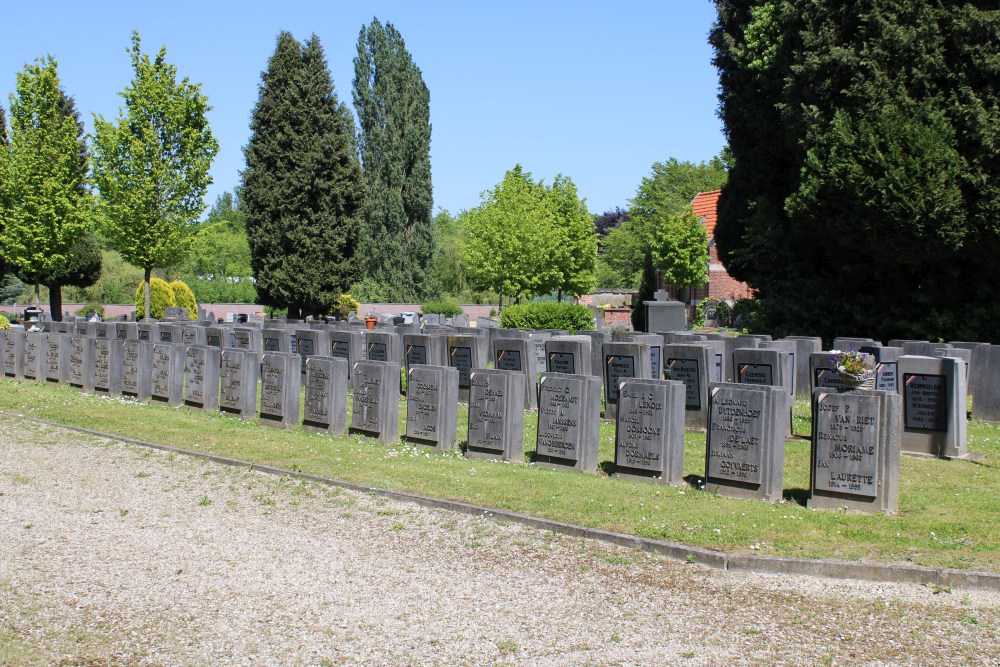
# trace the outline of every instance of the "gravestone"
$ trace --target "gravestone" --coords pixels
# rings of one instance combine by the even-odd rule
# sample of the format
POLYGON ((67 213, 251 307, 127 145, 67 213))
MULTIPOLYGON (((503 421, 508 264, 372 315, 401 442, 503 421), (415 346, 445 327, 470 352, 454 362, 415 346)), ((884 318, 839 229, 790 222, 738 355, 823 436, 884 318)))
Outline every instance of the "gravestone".
POLYGON ((724 335, 721 339, 725 346, 726 354, 724 361, 725 365, 724 372, 724 382, 736 382, 736 370, 733 359, 733 354, 737 348, 756 348, 760 347, 760 341, 755 338, 749 338, 742 336, 732 337, 724 335))
POLYGON ((89 322, 85 320, 81 320, 73 323, 71 334, 72 333, 79 336, 89 336, 93 337, 96 336, 96 322, 89 322))
POLYGON ((875 341, 871 338, 855 337, 838 337, 833 339, 832 350, 836 350, 841 352, 852 351, 859 351, 863 347, 874 347, 881 346, 881 342, 875 341))
POLYGON ((208 412, 215 412, 219 408, 221 349, 200 345, 185 346, 184 379, 184 388, 183 393, 184 405, 208 412))
POLYGON ((796 355, 798 345, 793 341, 769 341, 761 345, 761 348, 773 350, 779 350, 787 353, 785 375, 785 383, 789 386, 790 392, 790 397, 794 400, 796 393, 795 381, 797 377, 797 367, 798 363, 796 355))
POLYGON ((136 339, 121 340, 122 350, 122 362, 119 383, 121 387, 121 394, 126 397, 134 398, 140 401, 145 401, 150 398, 152 389, 152 349, 150 343, 136 339))
POLYGON ((300 413, 300 399, 301 377, 300 361, 298 355, 288 352, 266 352, 262 355, 261 370, 260 409, 259 416, 261 425, 279 428, 291 428, 299 425, 300 413))
MULTIPOLYGON (((988 372, 989 357, 989 353, 990 344, 979 342, 952 342, 948 344, 953 348, 962 349, 971 351, 971 364, 968 370, 968 385, 967 390, 969 394, 975 397, 976 387, 980 378, 985 378, 988 372)), ((973 412, 976 413, 975 399, 973 397, 973 412)))
POLYGON ((924 340, 920 341, 911 339, 890 339, 886 344, 886 346, 903 348, 906 343, 926 343, 929 342, 924 340))
POLYGON ((726 357, 725 344, 722 340, 707 340, 703 341, 697 341, 691 344, 706 348, 708 350, 709 368, 709 382, 720 382, 724 381, 725 375, 725 359, 726 357))
POLYGON ((457 369, 459 374, 459 402, 469 402, 471 375, 474 370, 486 368, 486 358, 481 355, 481 342, 477 337, 465 335, 453 335, 447 337, 447 346, 448 354, 447 365, 457 369))
POLYGON ((95 324, 95 336, 99 339, 114 339, 116 336, 116 324, 112 322, 99 322, 95 324))
POLYGON ((796 349, 796 366, 795 387, 796 397, 802 397, 811 396, 812 386, 812 378, 809 363, 810 355, 823 350, 821 337, 810 336, 788 336, 781 340, 794 342, 796 349))
POLYGON ((517 373, 498 370, 474 369, 470 375, 467 457, 510 462, 523 462, 524 413, 523 380, 517 373))
POLYGON ((264 327, 261 331, 261 343, 263 352, 277 352, 293 354, 297 352, 294 334, 290 329, 271 327, 264 327))
POLYGON ((897 509, 899 490, 899 465, 901 434, 901 397, 894 392, 872 391, 826 392, 818 389, 813 398, 813 413, 810 497, 806 505, 812 509, 838 510, 842 508, 858 511, 892 513, 897 509))
POLYGON ((603 375, 603 385, 605 400, 604 420, 616 420, 619 385, 623 380, 631 378, 650 379, 650 349, 648 345, 640 343, 613 342, 604 344, 602 365, 603 375))
MULTIPOLYGON (((306 359, 305 384, 305 405, 302 427, 304 431, 340 435, 346 430, 346 415, 348 380, 347 360, 330 357, 309 355, 306 359)), ((300 337, 298 342, 305 340, 300 337)))
POLYGON ((355 364, 351 379, 353 394, 351 421, 351 431, 374 437, 383 444, 390 444, 399 440, 399 390, 400 365, 394 362, 368 361, 360 361, 355 364))
POLYGON ((22 368, 23 378, 27 380, 43 381, 45 377, 44 371, 45 353, 48 347, 47 340, 49 333, 27 331, 25 335, 22 368))
POLYGON ((610 332, 604 331, 577 331, 576 336, 588 336, 591 340, 591 361, 590 366, 591 370, 591 374, 603 380, 603 365, 604 361, 603 352, 603 345, 611 341, 611 336, 610 332))
POLYGON ((594 472, 598 464, 601 388, 600 380, 590 375, 555 373, 543 373, 538 386, 538 413, 536 447, 533 464, 558 468, 568 468, 585 472, 594 472))
POLYGON ((878 346, 874 347, 861 347, 859 351, 866 354, 871 354, 876 360, 876 390, 899 392, 898 372, 897 371, 898 359, 903 353, 902 348, 878 346))
POLYGON ((96 394, 116 396, 121 395, 121 382, 123 358, 123 349, 122 342, 113 337, 95 338, 93 363, 91 367, 91 374, 88 383, 96 394))
POLYGON ((764 348, 737 348, 733 351, 734 369, 737 384, 743 384, 781 386, 787 397, 785 404, 786 420, 786 435, 792 433, 792 391, 788 353, 782 350, 763 349, 764 348))
POLYGON ((138 325, 134 322, 119 322, 114 323, 115 333, 115 339, 124 340, 128 339, 133 340, 138 340, 138 325))
POLYGON ((405 436, 407 442, 427 446, 437 453, 443 453, 456 447, 457 434, 458 371, 450 367, 412 364, 407 371, 407 412, 405 436))
POLYGON ((716 370, 714 354, 708 347, 692 344, 668 344, 663 347, 665 378, 683 383, 685 390, 682 410, 684 415, 683 423, 686 428, 705 431, 708 415, 708 391, 710 383, 719 381, 709 372, 716 370))
POLYGON ((93 362, 93 337, 84 335, 70 334, 68 340, 68 348, 64 351, 65 359, 68 363, 67 380, 69 386, 80 389, 86 392, 92 392, 92 387, 87 383, 93 362))
MULTIPOLYGON (((205 326, 199 325, 188 325, 181 328, 181 344, 188 346, 196 345, 199 346, 207 346, 207 330, 205 326)), ((219 347, 218 344, 212 347, 219 347)))
MULTIPOLYGON (((304 376, 307 372, 307 358, 311 356, 329 356, 325 354, 329 349, 330 345, 327 331, 313 328, 306 329, 302 328, 297 328, 294 333, 296 345, 296 351, 301 359, 301 369, 304 376)), ((346 392, 346 375, 344 381, 344 389, 346 392)))
POLYGON ((365 359, 372 361, 394 362, 398 365, 403 365, 402 339, 400 334, 386 331, 376 330, 364 333, 365 359))
POLYGON ((927 341, 909 341, 902 344, 903 354, 907 356, 939 356, 934 353, 940 348, 945 347, 941 344, 927 341))
POLYGON ((903 425, 902 452, 947 458, 964 458, 967 454, 967 441, 965 365, 961 359, 953 357, 936 358, 905 355, 898 358, 898 370, 903 402, 903 425))
POLYGON ((624 332, 616 331, 612 336, 612 341, 639 343, 648 345, 650 350, 650 374, 647 376, 653 379, 661 379, 663 370, 662 357, 662 351, 663 339, 660 334, 652 333, 644 333, 624 332))
POLYGON ((402 338, 403 352, 403 360, 408 373, 410 366, 419 365, 447 366, 447 340, 445 336, 428 334, 404 334, 402 338))
POLYGON ((478 358, 482 359, 484 364, 489 358, 490 351, 489 346, 490 339, 488 330, 481 330, 466 325, 462 326, 454 326, 455 335, 470 336, 475 338, 479 349, 478 354, 478 358))
POLYGON ((153 343, 152 348, 152 365, 150 402, 164 404, 170 407, 177 407, 183 403, 183 377, 185 357, 183 346, 166 343, 153 343))
POLYGON ((68 377, 68 351, 70 334, 52 332, 45 339, 44 357, 43 361, 44 367, 44 377, 47 382, 61 384, 65 383, 68 377))
POLYGON ((593 372, 592 365, 593 358, 591 337, 578 335, 568 336, 554 336, 545 342, 546 372, 551 373, 561 373, 592 376, 597 377, 593 372))
POLYGON ((683 484, 684 427, 680 414, 684 412, 685 388, 682 383, 673 380, 629 379, 621 383, 615 439, 615 476, 674 485, 683 484))
POLYGON ((211 326, 205 327, 205 345, 222 349, 225 348, 233 347, 232 334, 232 329, 227 327, 211 326))
POLYGON ((19 379, 24 378, 24 353, 26 337, 25 330, 8 330, 0 331, 0 341, 2 358, 3 376, 19 379))
POLYGON ((545 371, 546 365, 545 348, 546 342, 552 338, 553 334, 547 331, 532 331, 527 334, 527 340, 531 343, 532 357, 534 361, 536 374, 545 371))
MULTIPOLYGON (((785 387, 761 384, 719 383, 710 387, 709 422, 706 443, 706 462, 705 487, 708 491, 735 498, 750 498, 778 502, 782 497, 784 454, 784 439, 787 426, 787 392, 785 387)), ((778 351, 767 351, 779 355, 778 351)))
POLYGON ((220 391, 219 408, 221 412, 235 415, 244 420, 252 420, 257 415, 257 395, 260 372, 260 358, 257 352, 235 348, 223 348, 221 352, 220 391))
POLYGON ((154 321, 152 322, 140 322, 136 323, 136 338, 139 340, 152 343, 160 341, 159 328, 159 323, 154 321))
POLYGON ((180 306, 169 306, 164 308, 164 319, 172 321, 186 321, 190 320, 190 314, 186 307, 180 306))
POLYGON ((253 327, 236 327, 232 329, 232 339, 234 348, 260 354, 263 352, 262 341, 262 334, 261 330, 253 327))
POLYGON ((817 389, 835 390, 843 390, 845 386, 838 372, 835 368, 833 351, 823 351, 810 354, 809 361, 810 375, 812 379, 811 383, 811 387, 814 393, 817 389))
POLYGON ((516 372, 520 374, 525 385, 524 395, 525 399, 524 409, 529 410, 537 409, 536 385, 537 373, 536 346, 535 342, 524 338, 499 338, 492 342, 492 357, 495 369, 516 372))
POLYGON ((328 336, 330 348, 327 356, 343 359, 348 362, 348 374, 352 376, 354 364, 365 359, 364 338, 364 332, 356 330, 338 330, 328 332, 328 336))
POLYGON ((166 343, 172 343, 181 344, 183 325, 160 322, 157 326, 157 336, 156 341, 166 343))

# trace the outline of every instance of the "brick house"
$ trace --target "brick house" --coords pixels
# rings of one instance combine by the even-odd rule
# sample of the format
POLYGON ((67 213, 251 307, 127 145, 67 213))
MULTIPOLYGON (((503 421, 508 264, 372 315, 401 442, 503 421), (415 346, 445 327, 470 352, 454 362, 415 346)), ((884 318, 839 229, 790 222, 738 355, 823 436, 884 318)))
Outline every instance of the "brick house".
MULTIPOLYGON (((695 304, 708 297, 720 300, 734 301, 741 298, 752 298, 751 290, 746 283, 738 281, 729 275, 719 259, 714 234, 717 218, 717 208, 721 190, 698 193, 691 202, 693 213, 699 218, 708 238, 709 260, 709 279, 708 284, 691 289, 688 304, 695 304)), ((658 287, 668 293, 670 299, 677 299, 679 290, 676 286, 663 284, 662 277, 658 277, 658 287)))

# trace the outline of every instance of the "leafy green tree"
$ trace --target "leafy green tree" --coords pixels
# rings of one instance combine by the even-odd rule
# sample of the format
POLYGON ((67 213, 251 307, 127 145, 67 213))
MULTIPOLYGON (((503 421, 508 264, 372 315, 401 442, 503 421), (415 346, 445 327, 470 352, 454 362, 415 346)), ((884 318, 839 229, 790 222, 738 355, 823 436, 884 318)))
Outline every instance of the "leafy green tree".
POLYGON ((447 211, 441 210, 434 217, 435 254, 433 267, 437 282, 441 287, 442 293, 458 298, 464 297, 468 290, 467 272, 462 256, 461 248, 463 228, 459 218, 454 217, 447 211))
POLYGON ((17 76, 16 95, 10 96, 11 132, 9 147, 0 163, 5 219, 2 240, 2 253, 20 279, 26 282, 48 285, 53 320, 61 319, 61 286, 69 282, 93 282, 100 269, 100 259, 90 231, 94 221, 94 208, 87 174, 89 162, 83 127, 73 101, 61 88, 55 59, 50 56, 27 66, 17 76), (92 264, 96 256, 96 274, 92 264))
POLYGON ((544 186, 535 182, 529 172, 525 172, 520 165, 516 165, 493 190, 482 194, 483 203, 463 216, 464 235, 462 249, 470 283, 479 288, 495 291, 498 295, 498 307, 502 309, 504 294, 516 298, 548 293, 559 280, 559 271, 550 259, 556 252, 557 238, 553 232, 556 216, 544 186))
POLYGON ((251 121, 251 136, 245 152, 247 166, 241 177, 240 207, 244 213, 256 287, 262 305, 288 309, 288 317, 317 316, 333 310, 338 299, 358 276, 356 261, 363 194, 362 176, 354 142, 354 125, 349 109, 338 100, 320 42, 314 34, 303 46, 289 32, 281 32, 262 78, 251 121))
POLYGON ((1000 249, 1000 153, 995 149, 1000 119, 1000 11, 994 3, 878 0, 835 3, 717 0, 718 21, 710 36, 720 77, 720 112, 733 156, 733 168, 720 200, 716 238, 721 258, 733 276, 748 282, 761 296, 757 312, 771 333, 807 333, 829 337, 848 331, 880 338, 905 337, 1000 341, 991 324, 1000 313, 992 288, 1000 278, 996 256, 1000 249))
POLYGON ((433 282, 432 264, 434 259, 430 151, 431 132, 429 91, 400 34, 389 22, 384 25, 374 18, 371 23, 360 30, 354 67, 353 99, 360 126, 358 141, 365 179, 364 227, 362 253, 365 275, 387 287, 394 301, 418 301, 440 289, 433 282))
POLYGON ((126 106, 114 124, 97 115, 94 121, 94 177, 100 192, 105 216, 104 236, 127 261, 144 270, 145 317, 149 317, 149 283, 153 268, 177 265, 191 250, 199 228, 195 223, 205 208, 203 197, 211 179, 209 168, 218 150, 218 144, 210 130, 206 114, 211 109, 198 84, 191 83, 187 78, 177 81, 177 68, 166 61, 166 48, 162 47, 154 59, 142 54, 139 33, 133 31, 130 55, 134 76, 122 94, 126 106))
POLYGON ((661 269, 664 283, 674 285, 680 288, 690 288, 708 283, 708 273, 709 259, 707 235, 698 217, 692 211, 688 205, 683 211, 668 215, 665 221, 656 228, 651 244, 652 257, 656 266, 661 269))
POLYGON ((252 303, 256 301, 256 292, 253 281, 252 260, 246 230, 245 218, 233 193, 226 192, 218 197, 213 207, 209 212, 190 254, 179 268, 179 273, 192 290, 200 303, 252 303))
POLYGON ((551 291, 556 291, 561 302, 563 294, 578 297, 591 292, 596 285, 595 274, 597 255, 597 236, 594 231, 592 216, 588 211, 584 200, 579 198, 575 184, 569 177, 558 174, 548 189, 550 203, 555 215, 555 252, 551 259, 558 271, 558 275, 551 291))

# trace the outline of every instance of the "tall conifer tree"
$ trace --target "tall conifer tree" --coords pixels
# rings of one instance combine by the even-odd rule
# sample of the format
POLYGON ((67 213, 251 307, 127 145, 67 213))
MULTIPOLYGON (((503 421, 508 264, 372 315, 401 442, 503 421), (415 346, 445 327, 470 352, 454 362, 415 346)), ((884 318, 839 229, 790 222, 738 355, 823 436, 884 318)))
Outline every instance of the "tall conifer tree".
POLYGON ((246 218, 246 226, 258 296, 263 305, 287 307, 290 318, 327 313, 358 275, 355 263, 363 192, 361 172, 354 141, 354 124, 348 108, 337 98, 320 41, 314 34, 303 46, 288 32, 281 33, 262 79, 251 122, 251 138, 245 149, 246 165, 239 202, 246 218))
POLYGON ((353 101, 360 124, 358 141, 365 177, 366 193, 362 249, 365 275, 386 286, 392 299, 402 301, 422 299, 435 291, 431 266, 434 254, 432 211, 433 204, 430 159, 431 124, 429 118, 429 92, 398 31, 388 22, 384 26, 375 18, 370 25, 361 29, 354 66, 353 101))

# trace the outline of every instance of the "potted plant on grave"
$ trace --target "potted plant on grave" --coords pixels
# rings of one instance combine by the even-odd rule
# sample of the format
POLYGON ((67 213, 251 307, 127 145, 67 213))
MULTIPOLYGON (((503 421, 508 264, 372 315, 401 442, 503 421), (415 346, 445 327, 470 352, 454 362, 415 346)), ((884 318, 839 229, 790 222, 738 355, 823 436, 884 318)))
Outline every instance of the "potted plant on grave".
POLYGON ((336 301, 334 308, 334 316, 340 320, 346 320, 351 312, 356 312, 360 306, 359 302, 353 298, 350 294, 340 294, 336 301))
POLYGON ((369 311, 365 318, 365 324, 367 329, 371 330, 375 328, 377 321, 377 317, 373 311, 369 311))
POLYGON ((836 371, 847 389, 874 389, 876 376, 875 367, 875 359, 873 355, 848 349, 846 352, 834 351, 834 355, 831 360, 836 371))

